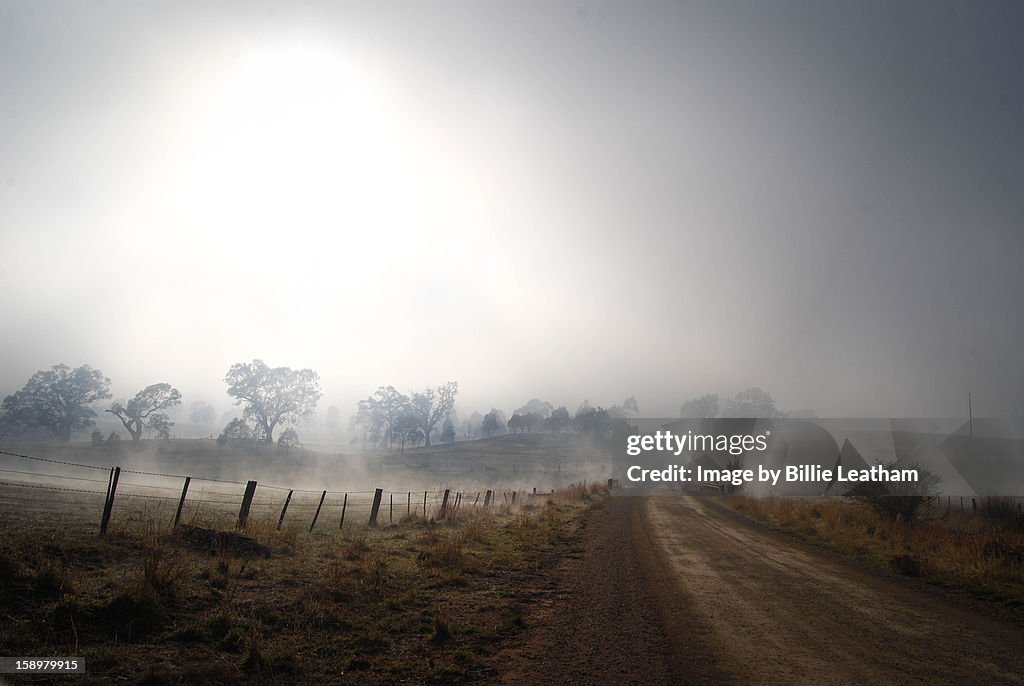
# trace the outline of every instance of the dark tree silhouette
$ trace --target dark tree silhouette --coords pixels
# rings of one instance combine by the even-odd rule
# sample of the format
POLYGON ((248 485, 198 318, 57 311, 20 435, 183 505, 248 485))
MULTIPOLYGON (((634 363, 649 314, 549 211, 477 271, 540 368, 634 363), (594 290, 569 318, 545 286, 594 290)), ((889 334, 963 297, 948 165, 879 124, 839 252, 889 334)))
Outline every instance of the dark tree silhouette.
POLYGON ((86 365, 73 369, 60 363, 49 370, 36 372, 22 389, 4 399, 2 406, 3 414, 0 418, 0 433, 39 433, 65 441, 69 441, 73 432, 88 430, 94 426, 95 411, 88 406, 98 401, 110 398, 109 381, 101 372, 86 365))

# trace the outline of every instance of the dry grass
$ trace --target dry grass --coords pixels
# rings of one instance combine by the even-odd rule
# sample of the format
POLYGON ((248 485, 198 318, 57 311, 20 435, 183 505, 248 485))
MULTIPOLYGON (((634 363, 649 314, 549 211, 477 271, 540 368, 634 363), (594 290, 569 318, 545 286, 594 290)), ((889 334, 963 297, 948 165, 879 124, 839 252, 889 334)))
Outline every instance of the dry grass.
POLYGON ((494 677, 491 659, 503 642, 522 630, 523 600, 532 585, 543 585, 589 505, 601 497, 599 489, 586 488, 519 500, 515 508, 474 509, 466 503, 441 522, 409 517, 400 524, 376 530, 360 528, 309 535, 303 530, 254 523, 241 532, 212 530, 200 516, 171 534, 164 516, 113 529, 105 539, 76 536, 57 530, 11 531, 0 537, 0 579, 7 580, 0 597, 0 613, 9 620, 0 626, 0 648, 8 654, 64 654, 84 657, 91 673, 75 678, 78 684, 109 683, 114 677, 145 684, 266 684, 353 681, 361 684, 424 683, 466 683, 494 677))
POLYGON ((801 498, 766 498, 734 497, 727 501, 740 512, 811 541, 829 546, 841 552, 875 564, 884 565, 901 574, 920 577, 938 584, 965 589, 976 595, 998 599, 1014 605, 1024 604, 1024 532, 1018 527, 999 525, 1000 520, 937 508, 929 512, 929 517, 914 523, 906 523, 882 518, 870 509, 842 500, 813 500, 801 498))

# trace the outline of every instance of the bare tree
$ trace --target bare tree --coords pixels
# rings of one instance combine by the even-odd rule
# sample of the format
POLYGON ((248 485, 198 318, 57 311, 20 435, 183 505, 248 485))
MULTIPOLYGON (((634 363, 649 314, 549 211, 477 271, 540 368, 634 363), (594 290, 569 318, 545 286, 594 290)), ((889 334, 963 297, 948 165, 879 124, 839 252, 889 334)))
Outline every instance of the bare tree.
POLYGON ((144 429, 154 430, 162 438, 169 438, 169 429, 173 424, 164 410, 180 404, 181 392, 166 383, 157 383, 146 387, 126 403, 116 402, 106 411, 115 415, 125 427, 133 441, 140 441, 144 429))
POLYGON ((409 410, 417 419, 425 438, 425 446, 429 447, 431 443, 430 436, 436 425, 450 414, 453 408, 458 388, 457 382, 451 381, 435 388, 428 388, 421 393, 414 393, 410 401, 409 410))

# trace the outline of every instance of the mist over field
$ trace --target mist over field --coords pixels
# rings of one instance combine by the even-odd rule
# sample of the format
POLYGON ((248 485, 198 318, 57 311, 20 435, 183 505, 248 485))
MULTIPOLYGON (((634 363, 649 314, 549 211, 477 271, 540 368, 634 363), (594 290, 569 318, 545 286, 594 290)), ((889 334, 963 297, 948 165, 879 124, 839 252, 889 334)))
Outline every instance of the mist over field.
POLYGON ((1020 683, 1024 668, 1024 372, 1024 3, 999 0, 780 0, 518 1, 2 0, 0 17, 0 683, 179 685, 392 684, 1020 683))
POLYGON ((187 3, 144 5, 109 3, 6 2, 0 10, 0 322, 0 396, 16 392, 38 369, 88 364, 110 377, 112 399, 126 399, 148 384, 167 381, 181 391, 184 409, 201 400, 216 408, 215 436, 232 410, 223 380, 230 365, 254 359, 320 373, 319 414, 336 405, 346 423, 360 401, 388 383, 405 392, 458 379, 461 417, 495 407, 509 414, 532 397, 574 410, 585 400, 606 407, 634 395, 646 416, 677 416, 681 402, 712 392, 727 398, 754 385, 768 390, 783 409, 811 408, 820 416, 966 416, 969 391, 976 415, 1021 415, 1024 269, 1020 222, 1024 162, 1021 7, 987 2, 969 12, 957 3, 755 4, 668 2, 637 5, 520 3, 365 4, 187 3))

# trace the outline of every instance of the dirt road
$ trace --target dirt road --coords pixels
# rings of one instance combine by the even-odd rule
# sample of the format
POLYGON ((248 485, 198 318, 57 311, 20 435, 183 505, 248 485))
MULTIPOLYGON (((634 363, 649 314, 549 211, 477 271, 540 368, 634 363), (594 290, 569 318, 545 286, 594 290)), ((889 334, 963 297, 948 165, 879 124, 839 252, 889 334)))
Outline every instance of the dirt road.
POLYGON ((756 683, 874 684, 879 683, 1024 683, 1024 629, 980 603, 962 601, 858 567, 833 556, 752 524, 716 503, 682 496, 644 499, 616 497, 590 518, 581 556, 564 561, 559 588, 538 602, 528 621, 527 639, 509 659, 505 683, 609 684, 756 683))

